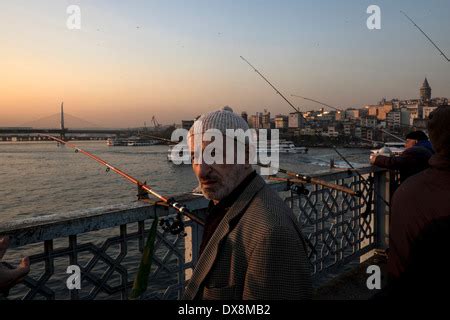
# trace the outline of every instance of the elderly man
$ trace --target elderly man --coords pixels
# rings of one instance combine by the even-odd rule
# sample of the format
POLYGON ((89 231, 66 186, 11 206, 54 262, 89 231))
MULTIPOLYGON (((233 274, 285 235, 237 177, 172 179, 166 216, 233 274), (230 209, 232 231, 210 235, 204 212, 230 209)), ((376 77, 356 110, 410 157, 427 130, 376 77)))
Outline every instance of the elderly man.
POLYGON ((428 128, 431 140, 436 152, 429 160, 430 168, 410 178, 398 188, 392 201, 388 264, 388 272, 393 284, 394 292, 401 296, 408 295, 420 296, 439 295, 443 292, 432 288, 440 288, 447 291, 450 280, 446 255, 450 241, 450 129, 450 107, 440 107, 429 115, 428 128))
POLYGON ((3 265, 2 265, 1 261, 6 251, 9 246, 9 237, 0 237, 0 300, 6 299, 10 288, 11 288, 22 280, 28 273, 30 269, 30 263, 28 258, 22 258, 18 267, 14 269, 10 269, 3 265))
MULTIPOLYGON (((192 167, 205 197, 210 200, 209 212, 204 229, 203 239, 200 250, 200 257, 185 291, 184 299, 226 300, 237 299, 310 299, 312 291, 309 263, 303 238, 293 213, 276 193, 267 186, 265 182, 253 169, 249 161, 249 145, 238 138, 237 144, 245 143, 246 160, 242 163, 206 163, 209 161, 200 161, 196 149, 204 155, 211 142, 195 139, 211 129, 219 130, 226 140, 227 129, 249 130, 246 122, 228 108, 201 116, 194 124, 189 133, 189 144, 193 160, 192 167)), ((218 155, 216 150, 210 150, 214 156, 237 160, 236 153, 231 158, 229 154, 237 149, 228 147, 224 154, 218 155)))
POLYGON ((404 182, 407 178, 428 168, 428 161, 434 152, 426 134, 422 131, 414 131, 407 134, 405 145, 405 151, 400 155, 396 157, 391 157, 380 155, 374 155, 370 157, 371 164, 384 168, 392 170, 399 170, 401 182, 404 182))

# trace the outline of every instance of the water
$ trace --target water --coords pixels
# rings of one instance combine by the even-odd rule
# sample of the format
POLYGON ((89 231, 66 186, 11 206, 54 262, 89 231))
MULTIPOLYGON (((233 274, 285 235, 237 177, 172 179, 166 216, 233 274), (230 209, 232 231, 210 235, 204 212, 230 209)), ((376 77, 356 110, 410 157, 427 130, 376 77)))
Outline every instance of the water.
MULTIPOLYGON (((0 147, 0 205, 1 221, 20 219, 117 204, 124 204, 136 201, 137 188, 133 185, 113 172, 106 173, 105 168, 91 159, 66 147, 59 147, 53 142, 7 143, 1 142, 0 147)), ((75 143, 81 148, 93 153, 138 179, 145 181, 163 195, 172 195, 191 191, 198 184, 190 166, 177 166, 167 161, 167 146, 125 147, 108 147, 104 141, 82 141, 75 143)), ((308 174, 328 171, 330 159, 334 157, 336 166, 346 166, 333 149, 321 148, 311 148, 308 154, 280 155, 280 163, 283 168, 308 174)), ((368 164, 369 151, 364 149, 339 149, 354 166, 364 166, 368 164)))
MULTIPOLYGON (((112 172, 106 174, 105 167, 80 153, 76 154, 72 148, 58 147, 52 142, 36 142, 34 143, 0 143, 0 223, 9 221, 111 205, 136 202, 137 187, 112 172)), ((172 195, 191 191, 198 184, 190 166, 176 166, 167 161, 168 146, 127 147, 107 147, 105 142, 83 142, 76 143, 79 147, 91 152, 142 181, 147 180, 148 184, 164 195, 172 195)), ((336 166, 344 164, 332 149, 312 148, 308 154, 280 155, 280 163, 283 168, 308 174, 329 171, 329 160, 334 157, 336 166)), ((171 256, 164 271, 150 281, 149 294, 162 295, 167 286, 177 284, 177 257, 171 256)), ((67 278, 66 270, 69 260, 65 257, 55 258, 53 274, 47 285, 54 289, 57 299, 69 299, 69 293, 64 284, 67 278)), ((141 256, 137 240, 131 240, 126 243, 128 253, 120 264, 128 270, 128 281, 133 281, 141 256)), ((78 235, 78 243, 91 243, 101 248, 106 238, 117 235, 117 230, 107 229, 78 235)), ((30 256, 42 251, 42 244, 34 244, 8 251, 3 260, 15 264, 22 256, 30 256)), ((341 149, 342 153, 356 166, 366 166, 369 152, 363 149, 341 149)), ((78 254, 78 263, 85 271, 92 258, 92 253, 86 250, 78 254)), ((44 269, 44 262, 33 264, 29 276, 36 281, 41 277, 44 269)), ((29 290, 20 284, 10 291, 12 300, 20 298, 29 290)), ((107 267, 100 262, 89 272, 99 278, 102 277, 107 267)), ((85 280, 80 295, 86 296, 94 286, 85 280)), ((66 248, 67 238, 54 240, 54 248, 66 248)), ((163 245, 154 254, 163 261, 167 252, 163 245)), ((96 299, 119 299, 118 295, 110 296, 102 291, 96 299)), ((115 257, 119 251, 119 246, 112 246, 107 253, 115 257)), ((117 285, 121 282, 117 275, 108 280, 108 284, 117 285)), ((128 225, 128 232, 136 232, 137 224, 128 225)), ((177 244, 178 249, 183 250, 183 240, 177 244)))
MULTIPOLYGON (((106 168, 89 158, 66 147, 57 147, 55 143, 19 143, 15 144, 0 144, 0 206, 2 214, 2 219, 14 219, 45 215, 53 213, 64 212, 116 204, 129 203, 136 200, 137 187, 113 172, 106 173, 106 168)), ((163 194, 173 194, 190 191, 195 185, 195 177, 188 166, 178 166, 172 165, 166 161, 167 146, 131 147, 107 147, 105 142, 77 142, 78 146, 93 153, 142 181, 147 181, 149 185, 153 187, 163 194)))

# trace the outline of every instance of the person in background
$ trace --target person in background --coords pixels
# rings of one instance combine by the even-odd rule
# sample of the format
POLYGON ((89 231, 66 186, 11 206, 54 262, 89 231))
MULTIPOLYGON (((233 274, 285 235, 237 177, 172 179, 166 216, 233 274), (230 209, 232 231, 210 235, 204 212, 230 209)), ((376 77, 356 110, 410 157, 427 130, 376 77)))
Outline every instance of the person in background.
POLYGON ((450 274, 448 269, 447 254, 450 243, 450 107, 440 107, 429 115, 428 129, 431 141, 436 152, 429 160, 429 168, 409 178, 398 188, 392 200, 388 262, 388 274, 390 281, 388 295, 393 297, 438 295, 447 290, 450 283, 450 274))
POLYGON ((422 171, 429 167, 428 162, 434 152, 431 144, 426 134, 422 131, 415 131, 408 133, 406 137, 405 148, 401 155, 392 157, 381 155, 372 155, 369 162, 373 165, 391 170, 398 170, 400 173, 400 181, 403 182, 409 177, 422 171))
POLYGON ((4 300, 8 295, 10 289, 17 284, 29 273, 30 269, 30 263, 28 257, 22 258, 18 267, 13 269, 11 269, 3 265, 1 261, 9 246, 9 237, 0 237, 0 300, 4 300))

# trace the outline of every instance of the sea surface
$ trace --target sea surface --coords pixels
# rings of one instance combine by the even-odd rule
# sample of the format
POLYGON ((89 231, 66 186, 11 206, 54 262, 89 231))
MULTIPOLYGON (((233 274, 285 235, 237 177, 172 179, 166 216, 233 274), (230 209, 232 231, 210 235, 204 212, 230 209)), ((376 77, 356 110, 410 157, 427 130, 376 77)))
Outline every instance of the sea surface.
MULTIPOLYGON (((0 224, 25 219, 120 204, 132 204, 136 202, 137 187, 113 172, 107 173, 104 167, 81 153, 75 153, 73 149, 50 142, 19 142, 17 143, 0 143, 0 224)), ((87 141, 74 142, 81 148, 93 153, 138 179, 147 183, 162 195, 173 195, 189 192, 198 185, 190 165, 177 166, 167 161, 168 146, 126 147, 108 147, 104 141, 86 142, 87 141)), ((337 167, 345 167, 345 163, 332 149, 312 148, 308 154, 280 155, 280 167, 305 174, 329 172, 330 159, 334 159, 337 167)), ((161 261, 165 261, 165 267, 151 279, 146 298, 162 297, 168 286, 174 286, 178 283, 177 272, 178 256, 168 252, 162 241, 157 247, 155 254, 161 261)), ((70 292, 66 287, 67 274, 66 269, 70 262, 66 255, 52 259, 52 277, 45 284, 55 292, 56 299, 70 299, 70 292)), ((129 240, 126 247, 127 254, 120 264, 127 269, 127 280, 131 283, 135 277, 141 256, 137 240, 129 240)), ((117 235, 117 229, 105 229, 78 235, 77 240, 78 244, 89 244, 101 251, 106 239, 117 235)), ((100 259, 90 270, 88 265, 95 260, 89 249, 77 254, 77 263, 92 276, 102 279, 109 267, 100 259)), ((43 251, 42 242, 14 249, 10 248, 3 260, 14 265, 24 256, 32 256, 43 251)), ((339 149, 354 166, 361 167, 368 165, 369 149, 339 149)), ((45 266, 43 262, 32 264, 30 275, 36 282, 44 276, 45 266)), ((29 289, 20 283, 10 291, 10 299, 21 299, 29 289)), ((79 296, 86 296, 96 290, 89 281, 83 280, 79 296)), ((101 291, 95 299, 120 299, 120 295, 101 291)), ((54 248, 64 248, 68 245, 66 237, 53 241, 54 248)), ((116 272, 108 280, 108 285, 120 285, 121 277, 116 272)), ((117 256, 121 247, 114 245, 105 251, 109 256, 117 256)), ((136 232, 137 224, 129 224, 126 232, 136 232)), ((184 240, 178 242, 177 250, 184 250, 184 240)), ((176 237, 168 235, 166 240, 175 243, 176 237)), ((169 299, 176 299, 176 293, 171 293, 169 299)), ((39 293, 34 299, 45 299, 39 293)))
MULTIPOLYGON (((73 149, 50 142, 0 142, 0 221, 20 219, 74 211, 81 209, 97 208, 110 205, 131 203, 136 201, 137 187, 113 172, 106 172, 106 168, 81 153, 75 153, 73 149)), ((74 142, 81 148, 96 155, 152 187, 162 195, 174 195, 191 191, 197 184, 196 179, 189 165, 175 165, 167 161, 167 146, 162 145, 139 147, 108 147, 104 141, 74 142)), ((311 174, 329 171, 330 158, 334 160, 337 167, 346 167, 345 162, 330 148, 311 148, 307 154, 280 155, 280 167, 306 174, 311 174)), ((340 150, 353 165, 358 167, 367 166, 370 151, 366 149, 353 149, 341 148, 340 150)))

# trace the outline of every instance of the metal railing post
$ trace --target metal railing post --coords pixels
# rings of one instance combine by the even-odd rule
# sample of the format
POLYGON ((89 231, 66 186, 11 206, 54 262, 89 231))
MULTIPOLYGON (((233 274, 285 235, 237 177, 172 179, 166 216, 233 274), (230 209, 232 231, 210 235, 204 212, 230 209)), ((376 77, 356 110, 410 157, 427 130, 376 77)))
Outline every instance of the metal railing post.
MULTIPOLYGON (((198 260, 198 256, 202 238, 203 232, 203 227, 196 223, 192 223, 186 230, 185 245, 185 263, 191 263, 194 267, 198 260)), ((189 268, 185 270, 185 280, 190 280, 193 270, 189 268)))
POLYGON ((389 191, 390 187, 389 183, 389 179, 387 179, 388 171, 382 171, 380 172, 375 172, 374 177, 375 178, 374 185, 375 192, 379 195, 375 197, 375 225, 375 241, 377 249, 385 249, 388 247, 389 235, 389 209, 383 201, 382 198, 389 202, 390 202, 389 191))

